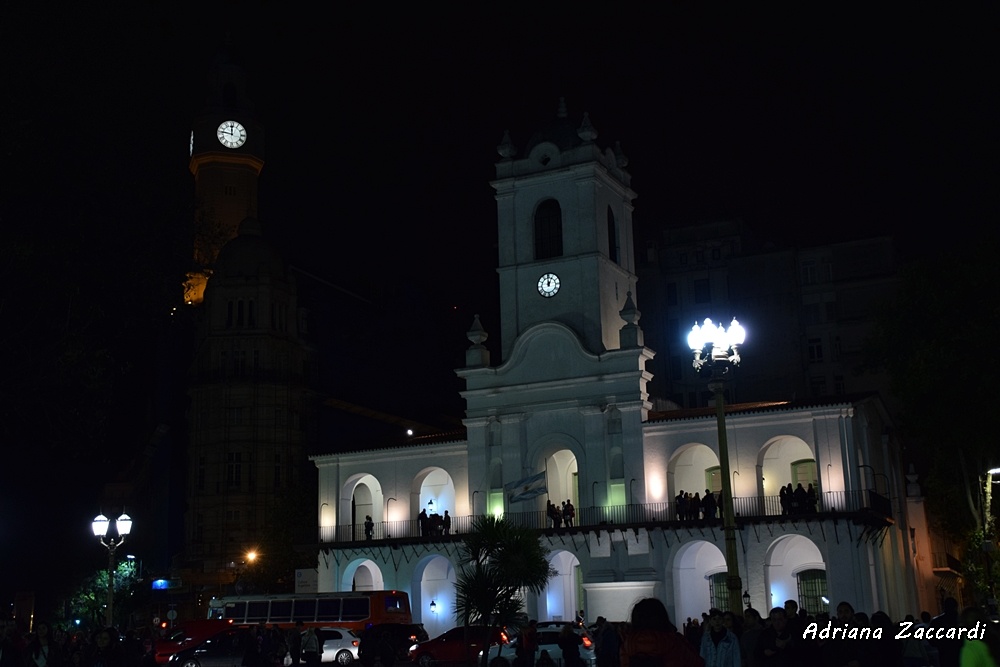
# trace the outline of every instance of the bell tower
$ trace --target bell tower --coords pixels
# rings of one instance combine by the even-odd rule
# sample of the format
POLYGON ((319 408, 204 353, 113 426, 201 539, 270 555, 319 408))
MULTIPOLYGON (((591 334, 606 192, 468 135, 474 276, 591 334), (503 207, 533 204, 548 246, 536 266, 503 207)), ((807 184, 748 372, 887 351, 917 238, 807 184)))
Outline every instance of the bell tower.
POLYGON ((598 134, 585 113, 579 126, 571 123, 564 102, 561 98, 556 119, 529 140, 523 157, 519 157, 507 133, 498 147, 501 160, 496 166, 497 179, 492 182, 498 206, 500 291, 501 295, 502 357, 508 359, 516 339, 533 325, 548 321, 558 321, 575 331, 589 352, 596 354, 619 348, 623 308, 631 291, 634 300, 635 283, 632 223, 633 198, 626 159, 619 148, 601 150, 595 142, 598 134))
POLYGON ((185 283, 185 302, 198 305, 204 299, 204 289, 220 250, 225 243, 237 236, 240 224, 245 218, 257 218, 258 178, 264 164, 264 132, 254 113, 253 105, 247 93, 247 77, 242 68, 232 62, 228 54, 220 53, 208 74, 208 95, 205 108, 194 122, 190 140, 190 168, 195 180, 197 207, 195 226, 194 266, 185 283))

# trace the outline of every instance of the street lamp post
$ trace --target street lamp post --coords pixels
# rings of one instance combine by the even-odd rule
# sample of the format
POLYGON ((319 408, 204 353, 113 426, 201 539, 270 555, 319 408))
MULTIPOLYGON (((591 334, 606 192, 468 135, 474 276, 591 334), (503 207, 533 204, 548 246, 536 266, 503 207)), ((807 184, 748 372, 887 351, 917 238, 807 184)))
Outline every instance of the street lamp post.
POLYGON ((108 565, 108 596, 106 610, 106 627, 112 627, 113 623, 115 556, 116 549, 123 544, 132 527, 133 521, 128 515, 123 513, 115 522, 116 531, 118 536, 117 540, 107 535, 110 524, 110 520, 102 514, 98 515, 92 522, 92 529, 94 534, 107 549, 109 554, 108 565))
POLYGON ((723 525, 725 542, 725 556, 727 571, 728 608, 736 614, 742 611, 740 607, 742 584, 738 569, 734 504, 732 492, 732 480, 725 423, 724 382, 729 369, 738 365, 741 360, 737 349, 745 341, 745 331, 734 317, 729 328, 724 329, 721 324, 716 327, 710 319, 705 319, 702 327, 696 323, 688 337, 688 344, 694 354, 693 366, 699 374, 710 376, 708 386, 714 395, 716 411, 722 486, 723 525))

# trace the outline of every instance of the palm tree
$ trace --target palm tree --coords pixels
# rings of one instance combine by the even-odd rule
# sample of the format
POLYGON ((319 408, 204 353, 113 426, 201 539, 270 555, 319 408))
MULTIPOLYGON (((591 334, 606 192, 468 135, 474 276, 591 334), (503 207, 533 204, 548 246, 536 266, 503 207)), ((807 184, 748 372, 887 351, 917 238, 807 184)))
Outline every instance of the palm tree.
MULTIPOLYGON (((524 606, 523 591, 539 594, 544 590, 550 578, 557 574, 548 561, 549 550, 541 542, 535 530, 515 525, 504 519, 491 516, 481 516, 474 521, 472 529, 466 536, 460 548, 460 570, 456 585, 456 615, 463 625, 478 623, 489 627, 489 637, 495 628, 519 627, 524 606)), ((482 666, 487 666, 488 656, 488 649, 483 654, 482 666)))

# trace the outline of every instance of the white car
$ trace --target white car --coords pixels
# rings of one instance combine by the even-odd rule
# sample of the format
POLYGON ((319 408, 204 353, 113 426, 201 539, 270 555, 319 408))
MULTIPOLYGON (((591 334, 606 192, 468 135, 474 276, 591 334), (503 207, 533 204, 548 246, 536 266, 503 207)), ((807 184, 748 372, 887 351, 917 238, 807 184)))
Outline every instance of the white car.
POLYGON ((321 663, 331 663, 335 662, 339 665, 346 667, 359 658, 358 652, 360 639, 351 630, 340 627, 323 627, 316 630, 322 645, 321 663))
MULTIPOLYGON (((547 621, 538 623, 536 627, 536 634, 538 642, 538 648, 535 653, 536 663, 542 652, 546 651, 551 659, 558 665, 562 665, 562 652, 557 642, 563 626, 570 625, 574 627, 574 632, 581 636, 583 642, 579 647, 580 656, 584 664, 589 667, 596 667, 596 656, 592 639, 586 629, 570 622, 547 621)), ((497 645, 491 646, 488 658, 489 667, 511 667, 515 662, 518 637, 513 638, 509 643, 499 647, 499 656, 497 645)))

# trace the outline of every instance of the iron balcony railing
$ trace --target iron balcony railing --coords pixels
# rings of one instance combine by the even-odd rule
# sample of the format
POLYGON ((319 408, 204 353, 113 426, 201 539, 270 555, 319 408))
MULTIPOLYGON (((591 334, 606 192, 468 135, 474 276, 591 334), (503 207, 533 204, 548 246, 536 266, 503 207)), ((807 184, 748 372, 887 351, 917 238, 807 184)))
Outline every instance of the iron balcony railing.
MULTIPOLYGON (((734 512, 740 523, 784 516, 797 519, 820 515, 869 512, 881 517, 892 518, 890 499, 871 490, 822 493, 814 507, 782 509, 779 496, 757 496, 734 498, 734 512)), ((578 508, 571 527, 561 523, 560 528, 592 528, 613 525, 622 527, 629 526, 695 523, 713 520, 702 516, 697 519, 686 519, 677 515, 677 502, 578 508)), ((440 522, 427 522, 424 529, 427 534, 422 534, 418 519, 396 521, 384 521, 374 523, 371 540, 401 539, 441 539, 446 536, 440 522)), ((320 526, 320 542, 362 542, 367 540, 363 523, 333 526, 320 526)), ((505 512, 503 517, 517 525, 539 530, 555 529, 553 523, 544 510, 523 512, 505 512)), ((448 535, 458 535, 470 532, 475 516, 453 516, 448 535)), ((713 521, 722 524, 721 505, 713 521)))

